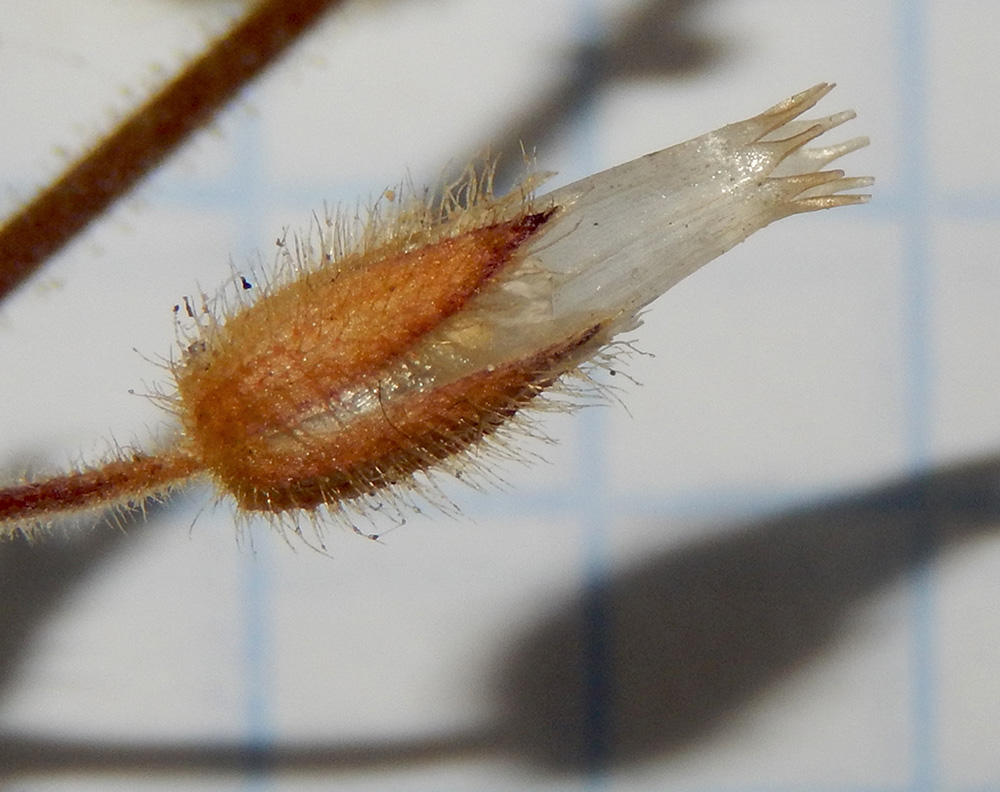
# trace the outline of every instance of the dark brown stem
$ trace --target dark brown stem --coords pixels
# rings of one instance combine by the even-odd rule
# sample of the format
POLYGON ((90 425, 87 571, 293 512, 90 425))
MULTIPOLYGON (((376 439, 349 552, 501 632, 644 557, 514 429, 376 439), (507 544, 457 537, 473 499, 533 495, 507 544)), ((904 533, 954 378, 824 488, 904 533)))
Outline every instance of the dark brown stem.
POLYGON ((0 489, 0 536, 20 528, 85 511, 124 505, 137 505, 147 498, 165 494, 171 489, 183 484, 202 470, 197 460, 177 451, 170 451, 157 455, 135 454, 108 462, 98 467, 86 469, 36 482, 0 489))
POLYGON ((327 11, 343 0, 264 0, 199 58, 192 62, 155 96, 150 99, 57 180, 9 219, 0 230, 0 299, 16 287, 158 164, 188 135, 211 120, 215 113, 245 84, 269 64, 327 11))

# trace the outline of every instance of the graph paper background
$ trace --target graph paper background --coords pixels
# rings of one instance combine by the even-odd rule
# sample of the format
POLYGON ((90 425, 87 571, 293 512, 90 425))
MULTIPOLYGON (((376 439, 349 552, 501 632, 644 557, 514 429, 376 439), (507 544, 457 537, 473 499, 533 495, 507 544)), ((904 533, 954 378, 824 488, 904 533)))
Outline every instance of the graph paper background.
MULTIPOLYGON (((650 309, 626 371, 643 385, 619 381, 621 403, 545 421, 556 445, 528 439, 521 448, 545 462, 503 466, 503 488, 480 493, 445 483, 461 516, 417 515, 373 544, 334 528, 328 557, 283 542, 260 525, 238 539, 229 510, 197 491, 154 513, 148 525, 33 546, 0 545, 0 773, 10 790, 622 790, 905 792, 1000 790, 1000 409, 999 264, 1000 6, 988 0, 519 0, 350 3, 217 122, 6 304, 0 316, 0 450, 10 473, 101 453, 104 439, 145 440, 164 419, 138 392, 164 377, 156 362, 173 347, 172 304, 271 254, 282 228, 302 228, 325 202, 355 204, 408 176, 423 185, 487 147, 516 163, 521 140, 562 183, 752 114, 822 79, 840 83, 821 109, 859 111, 845 135, 870 134, 873 145, 844 162, 850 173, 879 179, 870 206, 784 220, 674 289, 650 309)), ((0 1, 0 102, 4 117, 0 177, 14 207, 89 139, 154 83, 223 26, 240 4, 154 0, 15 3, 0 1)))

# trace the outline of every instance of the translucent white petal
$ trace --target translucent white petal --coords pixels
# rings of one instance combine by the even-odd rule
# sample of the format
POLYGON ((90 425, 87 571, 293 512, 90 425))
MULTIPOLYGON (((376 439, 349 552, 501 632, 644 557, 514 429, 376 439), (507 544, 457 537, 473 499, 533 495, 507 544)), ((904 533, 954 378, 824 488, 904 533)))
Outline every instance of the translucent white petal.
POLYGON ((838 145, 812 149, 803 148, 811 140, 854 117, 850 110, 813 121, 792 120, 813 106, 834 86, 823 83, 797 95, 755 117, 588 177, 541 198, 560 208, 560 215, 528 249, 527 271, 550 273, 552 280, 550 320, 580 328, 611 318, 623 323, 631 322, 637 311, 691 273, 776 219, 799 212, 864 202, 869 196, 840 192, 871 185, 870 178, 845 178, 842 171, 820 171, 827 163, 868 143, 859 137, 838 145))

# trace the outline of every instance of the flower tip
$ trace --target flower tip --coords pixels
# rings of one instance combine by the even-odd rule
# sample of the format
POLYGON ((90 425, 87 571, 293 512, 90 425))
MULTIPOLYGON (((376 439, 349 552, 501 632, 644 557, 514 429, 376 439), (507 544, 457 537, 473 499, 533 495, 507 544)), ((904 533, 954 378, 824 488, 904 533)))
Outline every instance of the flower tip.
POLYGON ((762 140, 769 133, 781 128, 814 106, 833 89, 834 83, 819 83, 811 88, 796 94, 773 106, 756 116, 743 122, 735 123, 729 128, 740 128, 749 136, 745 142, 762 140))
POLYGON ((797 110, 801 112, 813 106, 836 87, 834 83, 821 82, 811 87, 799 92, 768 109, 764 114, 780 114, 790 110, 797 110))
POLYGON ((843 171, 836 170, 811 174, 803 174, 800 178, 788 177, 783 180, 786 184, 808 184, 810 179, 815 180, 813 184, 800 192, 798 196, 784 204, 784 211, 779 214, 783 217, 803 213, 838 207, 864 204, 870 201, 872 195, 863 193, 850 193, 842 191, 868 188, 875 182, 873 177, 846 177, 843 171))
POLYGON ((595 175, 546 196, 561 211, 548 232, 531 245, 528 252, 534 262, 562 285, 552 303, 556 314, 578 313, 581 326, 598 315, 628 318, 674 284, 759 229, 780 218, 799 213, 866 202, 869 196, 843 192, 872 185, 870 177, 848 177, 842 170, 822 170, 829 163, 868 144, 865 136, 818 148, 807 147, 808 142, 856 117, 849 109, 816 120, 799 117, 833 89, 833 83, 820 83, 753 117, 595 175))

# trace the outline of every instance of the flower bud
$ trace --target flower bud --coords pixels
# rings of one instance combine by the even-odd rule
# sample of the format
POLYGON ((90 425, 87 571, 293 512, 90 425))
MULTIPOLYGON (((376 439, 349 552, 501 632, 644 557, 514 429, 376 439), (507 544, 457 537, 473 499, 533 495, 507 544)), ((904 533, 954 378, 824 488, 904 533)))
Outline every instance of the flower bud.
POLYGON ((223 319, 208 322, 176 367, 177 403, 187 449, 244 510, 276 513, 370 500, 412 485, 413 475, 444 463, 460 470, 479 441, 495 432, 555 381, 597 354, 617 333, 634 326, 637 312, 673 284, 775 219, 798 212, 863 202, 868 197, 840 192, 872 183, 820 167, 867 142, 861 138, 831 148, 803 150, 806 143, 854 116, 845 112, 813 122, 791 122, 831 89, 821 84, 751 119, 594 175, 537 199, 520 195, 497 200, 475 184, 463 186, 468 201, 447 200, 440 206, 402 209, 389 219, 376 217, 355 245, 327 235, 319 262, 300 259, 291 268, 292 276, 270 286, 250 305, 223 319))
POLYGON ((379 507, 414 490, 417 475, 443 469, 460 475, 476 469, 481 441, 507 428, 560 378, 599 358, 617 334, 635 327, 639 310, 683 278, 774 220, 794 213, 865 202, 869 196, 842 192, 872 183, 821 167, 868 142, 863 137, 825 148, 804 148, 810 140, 854 117, 849 111, 814 121, 794 120, 832 89, 823 83, 754 117, 592 176, 535 199, 529 183, 505 198, 493 197, 488 179, 473 173, 437 203, 397 201, 394 192, 358 227, 332 221, 320 230, 318 249, 300 241, 277 274, 258 288, 240 276, 235 293, 252 296, 215 311, 183 303, 192 323, 172 370, 177 391, 168 401, 181 426, 173 442, 151 454, 124 450, 108 462, 40 481, 24 481, 0 490, 0 533, 25 530, 63 514, 140 503, 205 475, 243 511, 290 519, 298 531, 298 517, 379 507))

